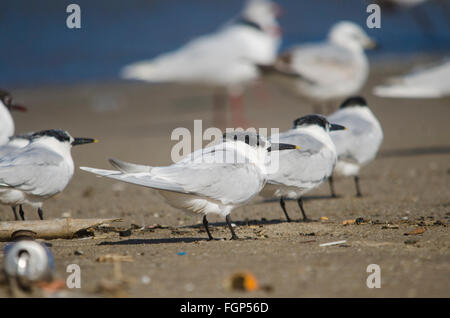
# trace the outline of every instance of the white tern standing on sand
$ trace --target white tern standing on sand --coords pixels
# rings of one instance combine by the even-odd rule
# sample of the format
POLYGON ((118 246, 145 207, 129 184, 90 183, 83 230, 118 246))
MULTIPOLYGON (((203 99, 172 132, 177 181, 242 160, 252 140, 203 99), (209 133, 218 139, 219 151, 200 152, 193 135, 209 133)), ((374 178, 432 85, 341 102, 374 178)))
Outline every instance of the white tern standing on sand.
MULTIPOLYGON (((349 98, 342 103, 339 110, 327 117, 329 121, 338 122, 346 126, 348 129, 340 134, 334 134, 331 136, 336 148, 338 155, 338 162, 335 168, 335 173, 346 176, 353 176, 355 183, 357 196, 362 196, 359 185, 359 169, 374 159, 378 151, 383 139, 383 132, 380 123, 369 108, 365 99, 359 96, 349 98)), ((329 180, 332 197, 336 196, 333 185, 333 180, 332 176, 329 180)))
POLYGON ((268 180, 264 188, 261 192, 262 197, 279 198, 281 207, 288 221, 291 221, 285 206, 285 199, 296 199, 301 210, 304 222, 308 220, 303 207, 302 196, 309 191, 317 187, 330 177, 337 160, 337 155, 336 150, 329 133, 332 131, 346 129, 342 126, 337 124, 330 124, 324 116, 314 114, 295 119, 293 128, 276 136, 280 142, 298 145, 302 144, 300 149, 281 152, 279 156, 279 169, 274 173, 268 175, 268 180))
POLYGON ((105 170, 85 167, 81 167, 81 169, 98 175, 159 190, 168 203, 173 207, 198 214, 203 214, 203 223, 208 235, 209 240, 213 239, 208 227, 207 215, 216 214, 224 217, 234 239, 238 239, 232 227, 230 213, 235 208, 245 204, 258 194, 267 180, 266 167, 270 152, 274 150, 297 149, 295 145, 281 144, 272 144, 263 137, 251 132, 235 132, 225 134, 223 142, 218 144, 195 152, 178 162, 169 166, 161 167, 153 167, 128 163, 114 159, 110 159, 110 163, 120 171, 105 170))
POLYGON ((62 192, 72 178, 74 171, 74 165, 71 153, 71 147, 75 145, 97 142, 97 140, 89 138, 73 138, 67 131, 54 129, 37 132, 32 135, 29 144, 0 158, 0 203, 14 208, 19 205, 21 218, 24 220, 24 214, 21 204, 27 204, 38 209, 39 219, 43 219, 42 205, 44 200, 62 192))

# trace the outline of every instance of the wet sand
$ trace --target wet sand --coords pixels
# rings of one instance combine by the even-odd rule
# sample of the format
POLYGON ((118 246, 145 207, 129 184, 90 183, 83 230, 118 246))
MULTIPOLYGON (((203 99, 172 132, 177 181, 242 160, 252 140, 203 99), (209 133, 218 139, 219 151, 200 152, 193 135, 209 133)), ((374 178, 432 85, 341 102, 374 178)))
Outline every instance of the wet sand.
MULTIPOLYGON (((132 231, 131 236, 123 237, 113 231, 86 239, 48 241, 55 256, 57 278, 65 280, 67 264, 77 264, 81 266, 82 294, 95 296, 110 295, 147 297, 324 297, 450 297, 450 236, 448 227, 450 216, 450 99, 422 100, 381 99, 370 94, 370 88, 384 77, 398 71, 402 67, 379 66, 373 68, 371 77, 363 93, 382 125, 385 137, 378 158, 361 171, 362 198, 355 197, 353 179, 336 178, 335 186, 340 198, 330 199, 327 183, 310 193, 305 203, 307 214, 316 221, 286 223, 278 202, 257 202, 231 212, 237 233, 243 240, 231 241, 224 220, 213 216, 209 217, 213 236, 224 240, 208 242, 199 216, 190 216, 167 205, 157 191, 103 179, 79 170, 79 166, 109 168, 106 158, 114 157, 133 162, 160 165, 170 164, 170 150, 176 142, 170 140, 171 131, 177 127, 192 128, 194 119, 203 119, 203 129, 213 125, 212 99, 211 90, 173 85, 148 86, 140 83, 92 83, 72 86, 46 87, 12 90, 17 101, 29 106, 28 114, 16 114, 17 132, 63 127, 75 136, 99 138, 101 143, 74 148, 72 152, 77 168, 72 181, 63 193, 45 202, 43 215, 49 219, 70 215, 74 218, 120 217, 125 220, 120 226, 161 224, 168 227, 132 231), (114 279, 114 264, 95 262, 96 258, 107 253, 130 255, 135 261, 122 264, 121 273, 130 283, 113 294, 98 291, 102 281, 114 279), (223 283, 235 271, 251 271, 262 285, 269 285, 272 291, 239 292, 226 289, 223 283), (366 285, 368 264, 378 264, 381 268, 381 289, 369 289, 366 285), (361 218, 365 220, 362 224, 342 225, 343 220, 361 218), (343 245, 320 247, 320 243, 347 240, 343 245), (423 234, 411 236, 403 235, 419 227, 426 229, 423 234), (143 275, 151 279, 149 283, 142 282, 143 275), (404 242, 411 239, 417 242, 410 244, 404 242)), ((307 102, 285 94, 273 86, 266 84, 249 90, 245 96, 246 116, 254 127, 289 129, 294 119, 311 112, 312 108, 307 102)), ((287 207, 291 217, 297 219, 301 217, 295 201, 288 201, 287 207)), ((0 207, 0 221, 12 220, 13 215, 8 207, 0 207)), ((37 212, 26 206, 27 219, 37 219, 37 212)), ((6 289, 0 286, 0 296, 6 296, 6 289)))

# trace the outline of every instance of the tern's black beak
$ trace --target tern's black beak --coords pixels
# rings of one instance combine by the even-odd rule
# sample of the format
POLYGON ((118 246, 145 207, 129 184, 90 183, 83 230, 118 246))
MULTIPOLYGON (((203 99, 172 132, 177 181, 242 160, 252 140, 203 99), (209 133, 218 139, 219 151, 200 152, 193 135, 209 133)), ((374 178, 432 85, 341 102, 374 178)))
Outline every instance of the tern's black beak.
POLYGON ((332 131, 341 130, 346 130, 347 128, 341 125, 335 124, 330 124, 330 129, 328 130, 332 131))
POLYGON ((300 149, 300 147, 295 145, 290 144, 278 143, 273 143, 267 150, 268 152, 275 151, 287 150, 300 149))
POLYGON ((73 142, 72 141, 72 146, 84 144, 93 143, 97 143, 98 141, 97 139, 87 138, 75 138, 73 142))

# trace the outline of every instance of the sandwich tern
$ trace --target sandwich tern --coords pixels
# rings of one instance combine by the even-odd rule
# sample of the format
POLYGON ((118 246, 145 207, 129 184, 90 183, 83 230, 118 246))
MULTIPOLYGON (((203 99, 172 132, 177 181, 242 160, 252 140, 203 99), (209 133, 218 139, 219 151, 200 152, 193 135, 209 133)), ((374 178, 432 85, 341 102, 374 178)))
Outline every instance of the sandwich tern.
POLYGON ((0 158, 0 204, 12 206, 14 211, 16 206, 20 206, 20 216, 24 220, 24 212, 22 208, 22 204, 27 204, 38 209, 39 219, 43 219, 42 205, 44 200, 53 196, 63 191, 73 176, 74 170, 74 165, 71 153, 71 147, 76 145, 97 142, 97 140, 89 138, 73 138, 67 131, 61 130, 54 129, 36 132, 31 135, 29 144, 0 158))
MULTIPOLYGON (((340 109, 328 117, 328 121, 338 122, 346 126, 348 130, 339 134, 332 134, 331 137, 336 147, 338 157, 338 161, 335 168, 335 173, 346 176, 353 176, 355 184, 357 196, 362 196, 359 185, 359 171, 361 167, 367 164, 375 158, 383 139, 383 132, 379 122, 368 106, 366 101, 363 97, 358 96, 348 98, 341 104, 340 109)), ((331 195, 335 197, 332 175, 329 179, 331 195)))
POLYGON ((13 135, 15 127, 13 119, 10 113, 12 111, 26 111, 26 108, 24 106, 13 103, 12 95, 8 92, 0 89, 0 145, 6 144, 9 140, 9 137, 13 135))
POLYGON ((258 194, 265 184, 267 177, 267 162, 273 150, 297 149, 297 146, 286 144, 273 144, 263 137, 255 133, 246 131, 246 132, 225 133, 223 142, 194 152, 178 162, 169 166, 159 167, 154 167, 129 163, 114 159, 109 160, 112 165, 119 170, 105 170, 86 167, 80 167, 80 169, 102 176, 134 184, 157 189, 171 206, 185 211, 203 215, 203 224, 210 240, 214 239, 209 230, 207 216, 212 213, 224 217, 232 235, 231 239, 237 239, 231 223, 230 212, 235 208, 245 204, 258 194))
POLYGON ((278 5, 268 0, 249 0, 245 5, 240 16, 227 23, 216 32, 193 39, 178 50, 160 55, 150 60, 139 61, 126 66, 122 69, 121 74, 122 78, 140 80, 151 82, 166 82, 204 85, 215 89, 214 108, 216 120, 221 121, 224 116, 217 116, 224 105, 217 105, 223 101, 222 92, 226 91, 230 99, 233 124, 241 125, 245 122, 242 107, 242 95, 245 86, 254 82, 259 76, 259 70, 257 64, 272 64, 275 60, 281 37, 280 30, 276 17, 279 11, 278 5))
POLYGON ((302 213, 304 222, 308 220, 303 207, 302 195, 322 184, 332 173, 337 160, 337 155, 336 150, 329 133, 332 131, 346 129, 342 126, 337 124, 331 124, 323 115, 312 114, 296 119, 293 128, 276 136, 280 142, 302 146, 297 150, 286 151, 279 154, 279 169, 274 173, 268 175, 268 180, 265 186, 261 192, 261 196, 271 198, 275 197, 280 199, 280 205, 288 221, 292 221, 291 220, 286 210, 284 199, 296 199, 302 213))
POLYGON ((315 103, 322 104, 357 93, 366 82, 369 72, 369 64, 364 49, 371 49, 376 46, 376 42, 368 36, 360 26, 350 21, 340 21, 332 27, 325 42, 313 43, 296 46, 281 54, 273 65, 268 67, 262 66, 265 78, 278 84, 297 95, 305 97, 315 103))

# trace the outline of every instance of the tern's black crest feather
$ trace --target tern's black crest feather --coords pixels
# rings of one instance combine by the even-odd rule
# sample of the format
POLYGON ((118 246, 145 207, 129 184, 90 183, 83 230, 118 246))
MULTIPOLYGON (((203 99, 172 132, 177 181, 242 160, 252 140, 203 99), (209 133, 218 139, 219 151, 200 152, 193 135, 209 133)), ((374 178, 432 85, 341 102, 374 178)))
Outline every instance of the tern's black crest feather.
POLYGON ((32 136, 33 139, 38 138, 44 136, 53 137, 62 142, 70 142, 70 136, 66 131, 59 129, 52 129, 50 130, 45 130, 34 133, 32 136))
POLYGON ((329 124, 327 119, 323 116, 318 114, 310 114, 312 115, 307 115, 299 118, 294 121, 294 128, 299 126, 310 125, 317 125, 323 128, 324 129, 326 129, 327 125, 329 124))
POLYGON ((247 131, 235 131, 233 132, 227 132, 223 134, 223 141, 228 140, 241 141, 251 146, 261 146, 265 147, 266 143, 265 139, 255 132, 247 131))
POLYGON ((366 101, 363 97, 359 96, 348 97, 341 105, 340 108, 352 107, 359 106, 367 106, 367 102, 366 101))

